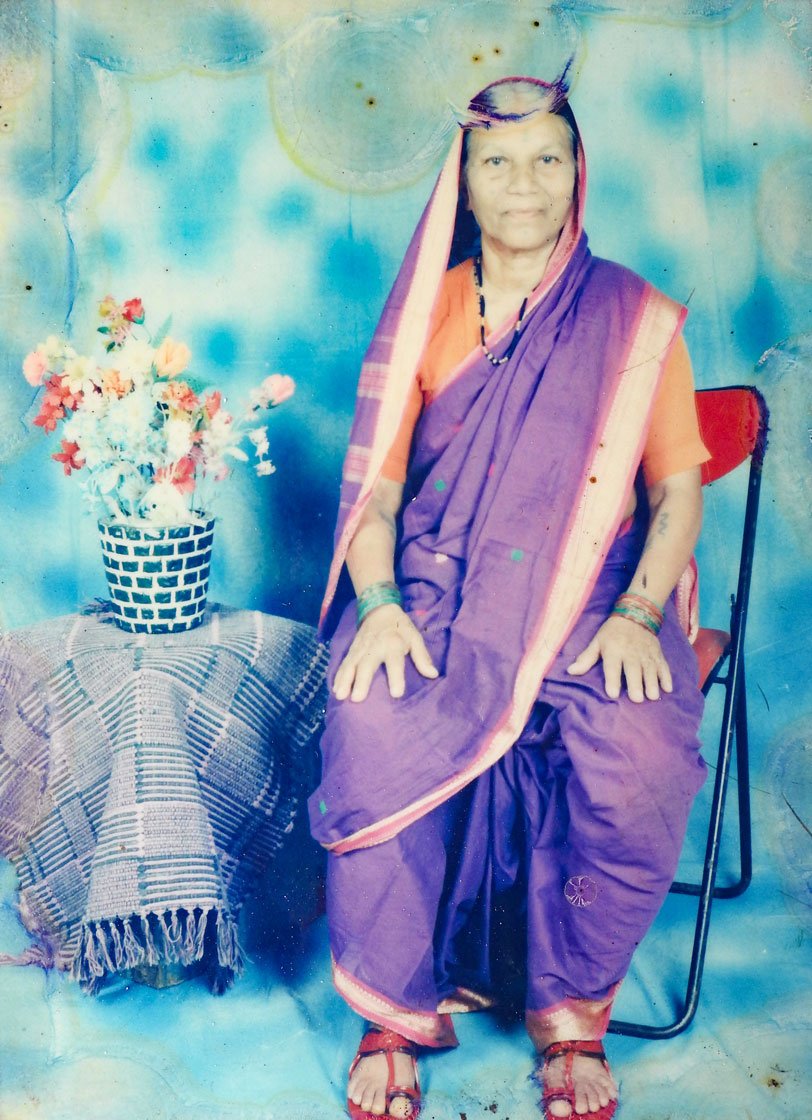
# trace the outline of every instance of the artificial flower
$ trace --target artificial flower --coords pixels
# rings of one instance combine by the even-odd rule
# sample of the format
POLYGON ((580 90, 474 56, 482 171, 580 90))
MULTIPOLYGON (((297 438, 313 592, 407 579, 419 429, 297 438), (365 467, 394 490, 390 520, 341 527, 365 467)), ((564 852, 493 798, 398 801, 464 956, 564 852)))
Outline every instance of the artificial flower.
POLYGON ((190 412, 199 406, 199 400, 189 385, 183 381, 174 381, 167 384, 162 393, 161 398, 172 409, 184 410, 190 412))
POLYGON ((222 394, 218 391, 212 391, 204 400, 203 405, 206 416, 210 421, 220 411, 222 403, 222 394))
POLYGON ((46 391, 43 398, 43 403, 55 408, 60 406, 66 411, 75 411, 83 398, 83 394, 72 389, 69 380, 63 375, 53 375, 46 384, 46 391))
POLYGON ((88 394, 93 392, 96 387, 95 377, 98 373, 97 366, 90 358, 80 355, 76 355, 66 361, 62 377, 68 387, 73 394, 88 394))
POLYGON ((123 377, 119 370, 114 368, 109 368, 101 372, 101 390, 103 394, 120 398, 124 396, 132 390, 133 386, 133 382, 131 378, 127 377, 123 377))
POLYGON ((119 305, 110 295, 99 303, 105 352, 112 356, 99 363, 52 335, 23 360, 23 376, 40 394, 39 411, 33 423, 48 432, 61 428, 61 449, 53 455, 67 476, 81 469, 84 494, 113 519, 137 519, 163 524, 182 524, 208 515, 208 484, 227 478, 234 460, 249 461, 242 444, 250 444, 258 476, 274 474, 266 425, 256 426, 255 415, 260 408, 271 409, 293 393, 293 379, 279 374, 270 375, 251 395, 251 407, 235 419, 217 389, 200 392, 179 375, 187 369, 192 356, 186 344, 167 338, 154 348, 144 327, 144 308, 140 299, 130 299, 119 305))
POLYGON ((257 456, 262 457, 268 454, 269 448, 269 444, 267 436, 267 426, 263 426, 248 432, 248 437, 255 447, 257 456))
POLYGON ((167 454, 173 461, 183 459, 191 451, 193 440, 193 429, 188 417, 181 415, 176 415, 169 418, 164 427, 166 439, 167 454))
POLYGON ((135 298, 125 301, 122 307, 122 315, 128 321, 139 325, 143 323, 145 316, 142 302, 140 298, 135 298))
POLYGON ((28 383, 33 386, 38 386, 42 381, 44 374, 48 371, 49 365, 44 352, 39 348, 27 355, 23 363, 23 374, 28 383))
POLYGON ((157 482, 169 482, 181 493, 191 494, 195 487, 195 463, 188 455, 167 467, 159 469, 155 476, 157 482))
POLYGON ((191 353, 188 347, 183 343, 176 342, 167 336, 155 351, 154 356, 154 365, 159 377, 173 378, 185 370, 188 366, 191 359, 191 353))
POLYGON ((251 391, 250 398, 255 408, 264 408, 277 406, 292 396, 295 390, 295 383, 292 377, 275 373, 265 378, 258 388, 251 391))
POLYGON ((122 345, 116 349, 115 360, 116 367, 124 377, 130 378, 136 386, 145 384, 153 379, 152 371, 155 349, 144 339, 128 337, 122 345))
POLYGON ((66 416, 65 410, 60 406, 55 407, 50 406, 43 402, 39 413, 35 418, 33 422, 36 426, 42 427, 45 432, 49 433, 55 431, 58 422, 66 416))
POLYGON ((84 464, 84 458, 77 443, 62 439, 61 444, 62 448, 62 452, 53 454, 51 458, 63 464, 64 474, 68 476, 75 470, 79 470, 84 464))
POLYGON ((162 525, 188 523, 195 520, 195 513, 188 508, 186 496, 167 479, 162 479, 149 487, 142 496, 138 506, 139 516, 146 520, 162 525))

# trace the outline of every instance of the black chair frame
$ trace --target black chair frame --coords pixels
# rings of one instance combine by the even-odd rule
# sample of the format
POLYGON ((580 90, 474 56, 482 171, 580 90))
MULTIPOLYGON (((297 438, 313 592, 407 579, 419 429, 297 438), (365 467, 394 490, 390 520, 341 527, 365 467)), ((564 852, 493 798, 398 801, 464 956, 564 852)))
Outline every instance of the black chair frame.
POLYGON ((671 893, 698 897, 693 946, 685 996, 674 1020, 661 1026, 612 1019, 607 1029, 612 1033, 648 1039, 668 1039, 684 1031, 692 1023, 698 1007, 705 960, 713 900, 738 897, 748 888, 752 877, 752 841, 749 773, 749 754, 744 645, 755 544, 757 519, 768 418, 767 408, 759 394, 755 393, 760 412, 759 434, 751 457, 743 529, 737 590, 731 598, 730 641, 727 649, 705 681, 702 692, 707 696, 712 687, 719 685, 724 689, 724 702, 706 846, 703 876, 700 883, 675 881, 670 888, 671 893), (739 876, 733 884, 716 887, 725 804, 734 743, 738 792, 739 876))

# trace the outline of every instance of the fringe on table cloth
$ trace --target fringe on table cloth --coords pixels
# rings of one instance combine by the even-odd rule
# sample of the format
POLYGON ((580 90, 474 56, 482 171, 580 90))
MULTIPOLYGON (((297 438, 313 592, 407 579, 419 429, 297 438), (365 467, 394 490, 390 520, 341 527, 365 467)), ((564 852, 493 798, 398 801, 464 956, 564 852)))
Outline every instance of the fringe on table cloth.
POLYGON ((244 959, 238 938, 237 923, 231 915, 216 906, 206 910, 196 907, 192 909, 179 908, 168 911, 86 922, 81 927, 77 949, 70 968, 70 975, 90 991, 109 973, 146 966, 173 964, 188 966, 203 959, 208 935, 212 934, 218 966, 237 976, 243 970, 244 959))

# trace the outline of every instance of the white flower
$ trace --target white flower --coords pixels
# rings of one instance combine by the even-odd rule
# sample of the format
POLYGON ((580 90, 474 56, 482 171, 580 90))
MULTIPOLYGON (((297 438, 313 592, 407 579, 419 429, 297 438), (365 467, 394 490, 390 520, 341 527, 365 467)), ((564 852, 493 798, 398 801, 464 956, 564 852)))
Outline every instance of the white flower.
POLYGON ((272 462, 267 459, 265 459, 256 464, 255 468, 257 476, 266 476, 275 473, 276 469, 272 462))
POLYGON ((269 445, 267 437, 267 426, 262 426, 248 432, 248 437, 255 447, 257 456, 261 458, 267 454, 269 450, 269 445))
POLYGON ((75 352, 61 339, 54 335, 50 335, 44 343, 40 344, 37 348, 37 352, 43 355, 51 369, 55 368, 58 363, 64 359, 75 356, 75 352))
POLYGON ((84 458, 84 466, 92 471, 109 460, 114 453, 100 431, 95 418, 87 415, 84 410, 80 410, 65 421, 62 428, 64 438, 78 445, 84 458))
POLYGON ((139 514, 146 519, 155 523, 164 524, 181 524, 190 522, 195 519, 194 515, 187 506, 185 497, 168 479, 153 484, 145 492, 139 504, 139 514))
POLYGON ((67 360, 64 369, 62 381, 66 383, 72 394, 81 394, 92 395, 97 383, 98 375, 97 365, 89 358, 81 355, 77 355, 67 360))
POLYGON ((155 351, 145 340, 130 337, 116 354, 116 367, 123 376, 131 379, 135 385, 142 385, 148 377, 152 368, 155 351))
POLYGON ((148 387, 141 387, 119 399, 112 399, 109 404, 106 421, 104 428, 110 442, 121 449, 128 457, 136 461, 148 462, 147 446, 150 433, 150 425, 154 415, 154 407, 148 387))
POLYGON ((174 417, 166 421, 164 428, 168 457, 172 462, 176 462, 188 454, 192 446, 192 427, 188 420, 182 417, 174 417))

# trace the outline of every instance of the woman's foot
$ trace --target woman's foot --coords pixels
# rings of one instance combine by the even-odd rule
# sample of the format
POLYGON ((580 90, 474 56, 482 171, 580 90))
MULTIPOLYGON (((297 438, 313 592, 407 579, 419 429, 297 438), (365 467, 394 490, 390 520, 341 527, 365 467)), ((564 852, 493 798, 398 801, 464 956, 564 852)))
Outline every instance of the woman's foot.
POLYGON ((420 1101, 415 1046, 407 1039, 393 1031, 384 1028, 370 1027, 365 1033, 351 1067, 348 1085, 348 1105, 356 1105, 356 1110, 350 1109, 351 1116, 369 1115, 391 1117, 395 1120, 417 1120, 420 1101))
POLYGON ((588 1041, 556 1042, 544 1051, 543 1062, 536 1076, 543 1089, 542 1103, 545 1110, 545 1118, 552 1120, 577 1116, 597 1120, 610 1120, 617 1106, 618 1088, 606 1062, 601 1043, 588 1041))

